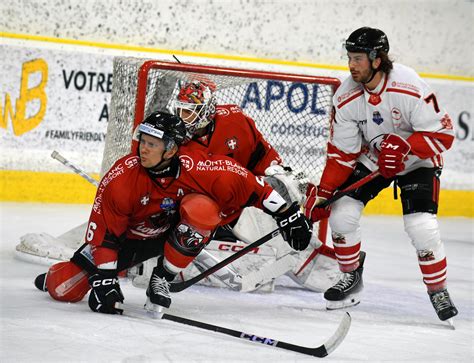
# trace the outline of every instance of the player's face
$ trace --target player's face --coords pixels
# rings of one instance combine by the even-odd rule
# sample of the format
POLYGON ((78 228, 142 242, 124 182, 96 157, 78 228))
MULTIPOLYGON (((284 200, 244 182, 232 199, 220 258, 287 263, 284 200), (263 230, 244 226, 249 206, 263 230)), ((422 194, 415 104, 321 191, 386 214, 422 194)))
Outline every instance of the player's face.
POLYGON ((182 118, 184 122, 188 124, 192 124, 196 119, 198 116, 198 114, 192 110, 181 108, 182 109, 178 109, 178 115, 182 118))
POLYGON ((142 134, 140 139, 139 150, 141 163, 143 167, 148 168, 154 167, 156 165, 162 160, 165 149, 165 143, 160 139, 146 134, 142 134))
POLYGON ((348 64, 350 72, 352 77, 355 82, 360 82, 364 83, 369 80, 372 74, 371 63, 366 53, 359 53, 347 52, 348 60, 348 64))

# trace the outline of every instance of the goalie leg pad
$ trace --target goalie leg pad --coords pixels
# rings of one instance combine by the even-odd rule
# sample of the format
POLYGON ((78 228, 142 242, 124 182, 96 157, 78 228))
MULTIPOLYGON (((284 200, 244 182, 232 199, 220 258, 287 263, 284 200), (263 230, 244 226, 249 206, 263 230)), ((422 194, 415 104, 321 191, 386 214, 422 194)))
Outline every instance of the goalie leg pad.
POLYGON ((340 273, 337 260, 334 256, 334 250, 326 245, 323 245, 317 249, 310 251, 310 249, 295 254, 297 261, 292 271, 288 274, 291 279, 310 290, 317 292, 323 292, 335 284, 338 280, 340 273))
POLYGON ((72 302, 78 302, 86 295, 90 288, 88 281, 88 273, 74 263, 72 262, 60 262, 50 267, 46 277, 46 286, 48 292, 52 298, 59 301, 72 302))

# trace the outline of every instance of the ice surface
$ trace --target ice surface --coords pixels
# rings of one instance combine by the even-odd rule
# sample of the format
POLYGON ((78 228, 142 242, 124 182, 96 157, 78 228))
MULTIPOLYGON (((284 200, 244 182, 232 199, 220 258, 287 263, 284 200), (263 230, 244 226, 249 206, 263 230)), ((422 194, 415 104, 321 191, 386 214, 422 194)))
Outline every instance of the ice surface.
MULTIPOLYGON (((90 312, 86 299, 79 303, 70 304, 53 301, 48 294, 38 291, 32 283, 36 275, 45 271, 45 267, 24 262, 14 258, 14 249, 21 235, 32 232, 45 232, 56 236, 87 220, 90 207, 85 205, 68 205, 0 203, 1 240, 0 245, 0 362, 284 362, 310 362, 317 358, 243 341, 232 337, 166 321, 126 316, 111 316, 90 312)), ((401 217, 363 217, 363 248, 367 253, 364 276, 365 288, 361 305, 348 310, 352 316, 352 326, 345 341, 325 360, 335 362, 369 361, 374 362, 472 362, 474 358, 473 343, 474 257, 473 220, 461 218, 440 218, 441 231, 447 253, 449 291, 460 313, 455 319, 456 330, 451 330, 437 318, 423 286, 414 250, 404 232, 401 217)), ((326 311, 322 295, 300 289, 281 278, 274 293, 241 293, 220 289, 196 286, 175 295, 169 313, 287 342, 309 346, 319 345, 333 333, 342 317, 343 311, 326 311)), ((145 290, 139 289, 124 281, 122 287, 130 315, 135 315, 145 302, 145 290)))

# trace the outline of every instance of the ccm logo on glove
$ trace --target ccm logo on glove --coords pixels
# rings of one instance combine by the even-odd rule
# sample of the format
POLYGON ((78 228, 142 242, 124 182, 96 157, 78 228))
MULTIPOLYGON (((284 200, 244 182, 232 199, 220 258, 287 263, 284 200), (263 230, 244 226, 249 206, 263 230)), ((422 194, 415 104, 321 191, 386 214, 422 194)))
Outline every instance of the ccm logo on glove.
POLYGON ((106 278, 102 280, 96 280, 92 282, 92 287, 108 286, 109 285, 118 284, 119 282, 118 278, 106 278))
POLYGON ((284 227, 288 225, 288 224, 293 222, 297 220, 301 215, 301 213, 299 209, 297 212, 285 219, 279 221, 279 225, 280 227, 284 227))

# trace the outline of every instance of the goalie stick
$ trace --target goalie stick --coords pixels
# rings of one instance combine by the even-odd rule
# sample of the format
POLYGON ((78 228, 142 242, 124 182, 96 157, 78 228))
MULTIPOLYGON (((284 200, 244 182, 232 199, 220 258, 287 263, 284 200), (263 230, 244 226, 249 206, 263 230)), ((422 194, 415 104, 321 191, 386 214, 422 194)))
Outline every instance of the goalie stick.
MULTIPOLYGON (((218 263, 212 267, 188 280, 170 284, 170 292, 180 292, 195 284, 216 271, 232 262, 251 251, 252 249, 265 243, 275 237, 280 233, 279 230, 274 230, 256 241, 246 246, 246 247, 218 263)), ((364 185, 376 177, 380 175, 378 169, 365 177, 343 189, 320 205, 324 207, 328 206, 347 194, 352 191, 364 185)))
POLYGON ((265 243, 280 234, 280 231, 277 229, 265 235, 256 241, 248 245, 242 249, 225 259, 213 266, 207 270, 199 274, 188 280, 180 282, 170 284, 170 292, 179 292, 193 285, 227 265, 231 263, 242 256, 248 253, 257 247, 265 243))
MULTIPOLYGON (((346 311, 337 329, 329 339, 324 343, 315 347, 308 347, 276 340, 271 338, 263 337, 232 329, 199 321, 165 313, 159 313, 152 316, 157 319, 167 320, 201 329, 207 330, 228 335, 255 343, 259 343, 270 347, 279 348, 320 358, 322 358, 333 352, 342 342, 346 336, 351 326, 351 315, 346 311)), ((143 318, 134 314, 128 312, 137 310, 135 309, 125 306, 124 316, 134 318, 143 318)))

